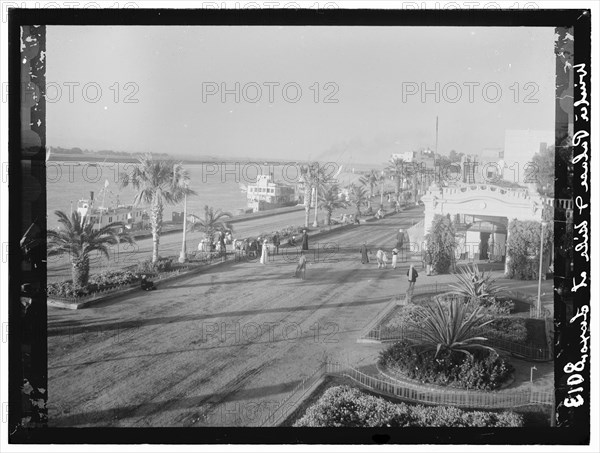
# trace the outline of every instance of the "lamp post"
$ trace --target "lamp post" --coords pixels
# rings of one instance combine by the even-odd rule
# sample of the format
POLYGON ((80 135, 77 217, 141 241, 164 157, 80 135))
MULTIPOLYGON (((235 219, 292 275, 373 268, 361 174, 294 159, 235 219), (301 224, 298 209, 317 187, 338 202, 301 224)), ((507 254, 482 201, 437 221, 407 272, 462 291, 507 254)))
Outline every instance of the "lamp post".
POLYGON ((187 183, 185 187, 184 198, 184 206, 183 223, 182 242, 182 246, 180 254, 178 261, 181 263, 185 263, 187 259, 186 255, 186 247, 187 213, 187 183))
POLYGON ((530 368, 530 384, 533 385, 533 371, 538 369, 534 366, 530 368))
POLYGON ((541 288, 542 278, 543 256, 544 234, 544 230, 548 222, 542 221, 541 224, 541 228, 540 251, 539 271, 538 280, 538 284, 537 307, 537 317, 540 318, 541 314, 541 288))

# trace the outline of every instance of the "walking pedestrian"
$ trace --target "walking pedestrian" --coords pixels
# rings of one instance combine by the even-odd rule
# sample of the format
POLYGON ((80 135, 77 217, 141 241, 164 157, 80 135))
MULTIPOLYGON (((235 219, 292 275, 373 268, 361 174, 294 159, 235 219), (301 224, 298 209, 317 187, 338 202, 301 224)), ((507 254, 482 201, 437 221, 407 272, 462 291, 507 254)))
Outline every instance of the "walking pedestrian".
POLYGON ((306 230, 303 230, 302 243, 302 250, 309 250, 308 239, 308 235, 306 230))
POLYGON ((360 249, 361 257, 361 263, 364 264, 368 264, 369 262, 369 256, 368 258, 369 251, 367 248, 366 240, 361 247, 360 249))
POLYGON ((385 268, 387 267, 387 257, 385 256, 385 252, 381 249, 379 249, 376 254, 377 263, 378 265, 378 269, 385 268))
POLYGON ((414 292, 414 288, 418 275, 418 273, 413 264, 411 264, 407 273, 409 284, 407 292, 407 299, 409 302, 412 301, 412 296, 414 292))
POLYGON ((272 240, 273 240, 274 250, 275 250, 275 254, 278 255, 280 243, 280 239, 278 234, 276 233, 275 233, 272 240))
POLYGON ((307 263, 306 257, 304 253, 304 250, 301 250, 300 253, 299 260, 294 274, 293 277, 296 278, 298 277, 299 273, 301 273, 303 281, 305 279, 306 261, 307 263))
POLYGON ((396 247, 392 251, 392 268, 395 269, 396 269, 397 264, 397 260, 399 251, 396 247))
POLYGON ((260 263, 263 264, 267 264, 268 256, 268 244, 267 239, 264 239, 261 249, 261 254, 260 263))

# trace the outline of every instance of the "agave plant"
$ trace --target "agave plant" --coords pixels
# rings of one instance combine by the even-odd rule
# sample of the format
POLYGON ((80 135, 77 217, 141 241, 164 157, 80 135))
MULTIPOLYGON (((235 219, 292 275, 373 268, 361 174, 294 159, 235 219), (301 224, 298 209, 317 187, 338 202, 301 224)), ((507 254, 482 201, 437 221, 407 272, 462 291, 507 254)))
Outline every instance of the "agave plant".
POLYGON ((497 297, 499 293, 506 288, 497 285, 496 279, 492 277, 491 271, 484 271, 480 272, 476 263, 471 267, 461 268, 459 273, 455 274, 457 279, 457 283, 450 286, 456 293, 465 297, 470 301, 480 303, 484 300, 497 297))
POLYGON ((420 340, 411 340, 421 347, 423 352, 435 350, 435 358, 443 351, 455 351, 471 356, 471 350, 480 349, 486 349, 494 353, 494 349, 483 344, 488 339, 479 336, 484 326, 491 323, 494 319, 487 319, 481 307, 473 307, 469 304, 463 304, 454 298, 446 309, 437 299, 433 305, 423 307, 422 315, 416 320, 407 321, 408 326, 421 333, 420 340))

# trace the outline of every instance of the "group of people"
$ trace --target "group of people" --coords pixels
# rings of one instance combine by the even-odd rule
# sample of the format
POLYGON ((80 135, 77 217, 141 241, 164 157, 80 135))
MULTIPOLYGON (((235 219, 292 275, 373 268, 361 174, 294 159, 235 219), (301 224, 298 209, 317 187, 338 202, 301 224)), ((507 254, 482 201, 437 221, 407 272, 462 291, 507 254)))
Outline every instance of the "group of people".
POLYGON ((235 244, 235 241, 230 230, 226 231, 220 231, 217 236, 216 241, 214 238, 211 240, 207 239, 203 239, 199 242, 197 250, 204 252, 218 252, 222 254, 226 254, 226 244, 235 244))

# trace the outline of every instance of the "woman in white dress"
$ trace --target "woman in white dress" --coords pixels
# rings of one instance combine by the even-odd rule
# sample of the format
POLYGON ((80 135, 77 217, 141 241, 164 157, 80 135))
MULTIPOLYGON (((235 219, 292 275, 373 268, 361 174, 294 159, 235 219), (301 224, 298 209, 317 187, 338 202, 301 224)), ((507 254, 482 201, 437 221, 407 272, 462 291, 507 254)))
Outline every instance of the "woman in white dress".
POLYGON ((262 250, 260 261, 261 264, 266 264, 268 259, 268 246, 267 239, 266 239, 263 241, 262 250))
POLYGON ((392 268, 395 269, 396 269, 397 264, 397 260, 399 251, 396 247, 392 251, 392 268))

